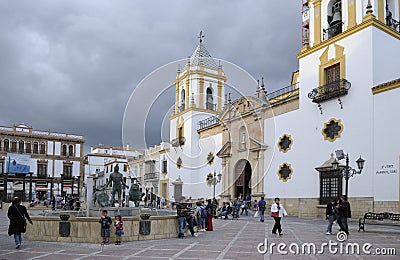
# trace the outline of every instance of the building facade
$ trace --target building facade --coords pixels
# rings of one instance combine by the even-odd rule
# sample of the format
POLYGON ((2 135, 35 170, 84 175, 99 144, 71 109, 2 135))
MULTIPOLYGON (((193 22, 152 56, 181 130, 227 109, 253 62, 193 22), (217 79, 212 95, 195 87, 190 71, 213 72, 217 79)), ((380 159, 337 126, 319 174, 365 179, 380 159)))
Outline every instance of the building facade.
POLYGON ((10 127, 0 127, 0 167, 2 199, 10 199, 14 196, 20 196, 26 200, 36 198, 42 199, 49 198, 53 191, 52 195, 73 194, 78 195, 79 187, 82 187, 82 181, 84 177, 83 153, 85 140, 83 135, 79 135, 36 130, 29 126, 21 124, 10 127), (7 198, 4 198, 4 191, 7 191, 7 198), (31 188, 31 194, 28 193, 31 188))
POLYGON ((213 190, 207 179, 208 173, 222 172, 222 181, 216 188, 217 197, 228 200, 249 194, 255 199, 265 196, 270 204, 274 197, 280 197, 290 214, 305 217, 323 217, 325 204, 329 201, 347 192, 355 217, 360 217, 366 212, 399 212, 400 206, 399 172, 400 142, 395 136, 397 123, 395 119, 400 110, 399 98, 400 74, 393 62, 400 59, 399 0, 318 0, 308 1, 302 2, 302 47, 298 55, 299 70, 294 72, 288 86, 267 94, 263 81, 257 85, 247 87, 255 90, 255 95, 241 97, 233 101, 225 97, 225 85, 229 78, 200 42, 183 70, 178 70, 175 82, 176 93, 175 110, 170 118, 171 150, 163 155, 167 158, 169 188, 169 200, 177 201, 176 182, 181 186, 181 197, 208 198, 213 196, 213 190), (360 170, 356 161, 362 157, 366 162, 360 170), (346 155, 352 169, 346 167, 346 155), (332 163, 337 161, 339 165, 336 169, 332 163))

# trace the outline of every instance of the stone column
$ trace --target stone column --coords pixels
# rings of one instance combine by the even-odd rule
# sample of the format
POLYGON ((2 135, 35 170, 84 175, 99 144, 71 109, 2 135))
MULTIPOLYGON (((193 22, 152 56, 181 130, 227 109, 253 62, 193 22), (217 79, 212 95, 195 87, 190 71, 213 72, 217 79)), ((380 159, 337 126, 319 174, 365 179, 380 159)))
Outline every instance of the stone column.
POLYGON ((91 206, 92 208, 93 198, 93 191, 94 185, 93 176, 88 175, 86 179, 86 212, 87 210, 86 216, 89 217, 89 213, 91 206))
POLYGON ((256 151, 256 153, 254 157, 254 162, 256 166, 253 173, 252 174, 251 183, 252 181, 252 192, 251 196, 257 198, 262 197, 260 196, 265 196, 264 189, 264 151, 262 150, 258 150, 260 151, 256 151))

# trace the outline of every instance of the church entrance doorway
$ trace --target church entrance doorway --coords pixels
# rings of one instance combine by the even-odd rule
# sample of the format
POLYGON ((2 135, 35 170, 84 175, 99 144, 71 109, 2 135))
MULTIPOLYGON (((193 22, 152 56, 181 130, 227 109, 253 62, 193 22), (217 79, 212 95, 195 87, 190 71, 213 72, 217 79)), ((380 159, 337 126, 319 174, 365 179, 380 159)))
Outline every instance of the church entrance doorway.
POLYGON ((237 163, 235 167, 235 198, 241 197, 243 199, 245 198, 247 194, 251 195, 251 182, 252 170, 249 161, 245 160, 246 159, 242 159, 237 162, 237 163))

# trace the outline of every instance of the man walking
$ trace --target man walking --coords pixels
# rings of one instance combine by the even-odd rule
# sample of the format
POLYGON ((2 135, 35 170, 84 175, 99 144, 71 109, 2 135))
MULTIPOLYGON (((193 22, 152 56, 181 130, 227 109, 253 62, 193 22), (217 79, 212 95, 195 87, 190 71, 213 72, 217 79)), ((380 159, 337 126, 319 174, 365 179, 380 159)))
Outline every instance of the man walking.
POLYGON ((259 212, 260 218, 260 222, 264 222, 264 215, 266 207, 266 200, 265 202, 264 197, 261 197, 260 201, 258 202, 259 212))
POLYGON ((340 200, 338 206, 339 216, 337 220, 340 227, 341 231, 344 231, 348 236, 349 232, 348 227, 347 218, 351 218, 351 211, 350 204, 347 200, 347 196, 343 195, 340 200))

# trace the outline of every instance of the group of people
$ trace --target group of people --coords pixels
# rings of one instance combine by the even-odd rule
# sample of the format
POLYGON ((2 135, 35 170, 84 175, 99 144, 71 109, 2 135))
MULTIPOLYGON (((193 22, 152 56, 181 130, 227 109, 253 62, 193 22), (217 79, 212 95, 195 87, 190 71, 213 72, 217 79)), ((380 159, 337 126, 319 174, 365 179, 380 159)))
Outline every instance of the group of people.
POLYGON ((347 196, 343 195, 340 199, 333 199, 332 201, 327 204, 326 211, 326 218, 329 222, 327 228, 326 234, 328 235, 333 234, 332 231, 332 227, 334 222, 337 221, 338 226, 339 224, 340 229, 339 231, 345 232, 348 236, 349 232, 347 220, 349 218, 351 218, 351 211, 350 204, 347 199, 347 196))
POLYGON ((108 245, 109 243, 111 225, 113 225, 115 229, 115 233, 116 237, 115 245, 121 245, 122 241, 122 235, 124 235, 124 230, 123 221, 121 215, 116 215, 114 221, 112 221, 111 217, 108 216, 108 211, 103 209, 102 214, 102 215, 99 221, 101 225, 101 230, 100 230, 102 241, 101 245, 108 245))
POLYGON ((207 205, 205 205, 204 201, 196 201, 196 207, 193 209, 190 204, 182 202, 183 203, 177 203, 176 206, 177 213, 179 224, 179 232, 178 237, 182 239, 185 235, 186 225, 187 225, 190 232, 193 237, 197 237, 197 234, 194 229, 196 226, 198 232, 213 231, 213 223, 212 223, 214 215, 216 202, 213 204, 211 199, 207 200, 207 205))

